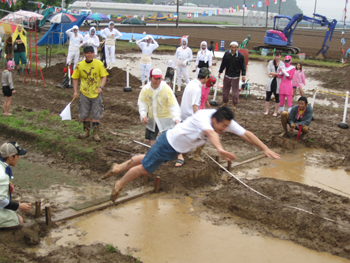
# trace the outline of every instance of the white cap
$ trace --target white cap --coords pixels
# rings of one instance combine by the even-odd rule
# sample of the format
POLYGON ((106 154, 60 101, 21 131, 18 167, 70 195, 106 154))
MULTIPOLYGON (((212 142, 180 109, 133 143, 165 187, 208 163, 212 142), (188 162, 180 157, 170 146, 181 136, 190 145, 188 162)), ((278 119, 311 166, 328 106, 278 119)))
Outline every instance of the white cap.
POLYGON ((80 28, 76 25, 74 25, 73 28, 73 30, 76 29, 78 30, 80 28))
POLYGON ((237 42, 236 41, 232 41, 230 44, 230 46, 234 45, 238 47, 239 46, 237 42))
POLYGON ((162 72, 159 68, 155 68, 151 70, 150 73, 150 77, 158 78, 162 78, 162 72))

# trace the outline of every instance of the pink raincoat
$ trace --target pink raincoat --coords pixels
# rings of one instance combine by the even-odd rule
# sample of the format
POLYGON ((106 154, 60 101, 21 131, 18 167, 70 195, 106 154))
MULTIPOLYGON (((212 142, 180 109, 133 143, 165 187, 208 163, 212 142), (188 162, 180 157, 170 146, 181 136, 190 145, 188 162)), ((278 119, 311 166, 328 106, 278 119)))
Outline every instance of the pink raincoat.
POLYGON ((292 81, 292 86, 295 87, 303 87, 305 84, 305 78, 304 71, 302 70, 295 70, 295 71, 292 81))

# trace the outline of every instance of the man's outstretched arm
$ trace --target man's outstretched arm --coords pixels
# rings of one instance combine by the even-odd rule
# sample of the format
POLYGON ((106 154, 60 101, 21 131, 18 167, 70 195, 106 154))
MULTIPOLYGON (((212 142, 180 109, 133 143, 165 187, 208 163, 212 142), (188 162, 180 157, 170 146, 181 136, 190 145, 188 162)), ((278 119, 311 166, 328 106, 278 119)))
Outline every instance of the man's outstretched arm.
POLYGON ((240 137, 242 138, 246 141, 255 146, 256 146, 262 150, 267 157, 271 157, 276 159, 280 159, 280 155, 276 153, 271 150, 259 139, 252 133, 250 131, 246 131, 244 135, 240 137))

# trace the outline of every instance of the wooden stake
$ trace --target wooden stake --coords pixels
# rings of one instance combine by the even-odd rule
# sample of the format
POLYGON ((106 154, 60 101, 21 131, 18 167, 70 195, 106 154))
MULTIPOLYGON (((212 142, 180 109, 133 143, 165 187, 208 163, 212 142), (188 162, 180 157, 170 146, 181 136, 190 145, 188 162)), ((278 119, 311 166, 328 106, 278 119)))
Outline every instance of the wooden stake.
POLYGON ((158 176, 157 175, 154 188, 154 192, 157 193, 159 192, 160 184, 160 177, 158 176))
POLYGON ((143 179, 144 185, 147 185, 149 177, 148 175, 144 175, 143 179))
POLYGON ((227 170, 230 171, 231 171, 231 167, 232 163, 233 162, 229 161, 228 162, 227 170))
POLYGON ((50 206, 46 206, 45 208, 46 220, 46 224, 49 228, 50 227, 52 226, 51 215, 51 208, 50 206))
POLYGON ((215 156, 215 161, 218 162, 219 162, 219 156, 215 156))
POLYGON ((35 204, 36 208, 35 213, 35 218, 39 218, 41 215, 41 201, 36 201, 35 204))
POLYGON ((271 147, 273 147, 275 143, 275 136, 272 136, 271 143, 271 147))
POLYGON ((286 142, 286 138, 283 138, 282 147, 282 151, 285 152, 286 142))

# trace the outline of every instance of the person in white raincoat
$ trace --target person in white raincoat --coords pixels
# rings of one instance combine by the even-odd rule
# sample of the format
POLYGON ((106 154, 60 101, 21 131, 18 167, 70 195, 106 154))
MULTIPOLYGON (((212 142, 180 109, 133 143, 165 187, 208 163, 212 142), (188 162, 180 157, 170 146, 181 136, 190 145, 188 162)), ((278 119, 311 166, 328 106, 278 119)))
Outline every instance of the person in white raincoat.
POLYGON ((123 36, 122 35, 118 30, 114 28, 114 22, 110 20, 108 28, 105 28, 101 33, 102 35, 105 39, 105 56, 107 67, 107 69, 111 69, 115 62, 115 53, 116 39, 117 39, 123 36))
POLYGON ((66 64, 69 64, 74 58, 74 64, 73 71, 79 61, 80 50, 79 49, 83 44, 83 36, 78 33, 79 29, 80 28, 76 25, 75 24, 72 28, 67 30, 66 33, 68 36, 70 40, 69 41, 68 53, 67 57, 66 64))
POLYGON ((191 48, 188 47, 188 39, 184 37, 182 40, 181 46, 177 48, 175 55, 174 62, 176 67, 177 73, 177 79, 178 91, 181 91, 181 73, 184 77, 187 85, 190 81, 190 80, 188 76, 188 67, 187 67, 191 60, 192 60, 193 56, 191 48))
POLYGON ((136 43, 142 51, 141 62, 140 61, 141 77, 141 81, 142 83, 140 87, 141 89, 145 84, 145 74, 147 77, 147 83, 149 83, 149 75, 151 68, 151 56, 153 51, 159 46, 157 42, 155 41, 151 35, 147 35, 147 36, 140 40, 136 41, 136 43))
POLYGON ((196 76, 198 76, 200 69, 204 67, 208 68, 211 72, 212 66, 212 59, 213 55, 212 52, 207 49, 207 43, 206 41, 202 41, 200 45, 200 49, 197 53, 196 63, 195 64, 196 76))
POLYGON ((151 146, 155 143, 158 133, 168 130, 181 121, 180 117, 181 113, 180 107, 172 90, 162 79, 162 72, 159 68, 155 68, 150 71, 150 82, 143 87, 139 95, 138 104, 141 121, 146 125, 146 134, 145 138, 149 140, 151 146))
POLYGON ((97 50, 100 44, 98 36, 96 35, 96 31, 95 27, 91 27, 88 34, 85 35, 83 41, 83 45, 86 46, 93 46, 95 53, 96 56, 97 54, 97 50))

